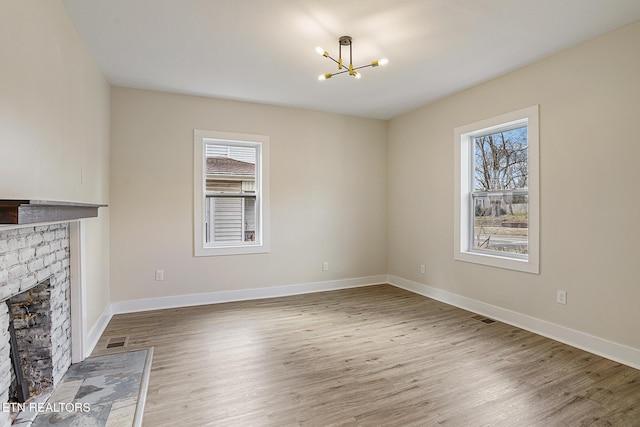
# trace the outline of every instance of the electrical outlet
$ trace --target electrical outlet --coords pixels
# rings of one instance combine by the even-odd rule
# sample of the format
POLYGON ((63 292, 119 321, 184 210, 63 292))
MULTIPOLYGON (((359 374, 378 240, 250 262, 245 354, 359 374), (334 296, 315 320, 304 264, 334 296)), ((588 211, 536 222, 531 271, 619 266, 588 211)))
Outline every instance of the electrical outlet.
POLYGON ((566 305, 567 303, 567 292, 564 290, 557 290, 557 303, 560 304, 566 305))
POLYGON ((329 263, 328 261, 324 261, 322 265, 322 270, 324 271, 328 271, 329 269, 329 263))
POLYGON ((158 281, 163 281, 164 279, 164 270, 156 270, 155 275, 155 280, 158 281))
POLYGON ((420 268, 420 272, 421 274, 425 274, 426 268, 424 264, 421 264, 420 268))

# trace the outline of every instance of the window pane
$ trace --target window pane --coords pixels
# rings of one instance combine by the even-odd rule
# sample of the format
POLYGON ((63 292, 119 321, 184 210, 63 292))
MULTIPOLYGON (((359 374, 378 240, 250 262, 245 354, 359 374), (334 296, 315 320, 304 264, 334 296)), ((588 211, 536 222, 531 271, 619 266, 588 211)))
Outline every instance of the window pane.
POLYGON ((206 192, 242 193, 255 192, 256 156, 256 148, 214 144, 206 144, 206 192))
POLYGON ((528 151, 527 126, 480 136, 474 138, 474 191, 484 191, 528 188, 528 151))
POLYGON ((473 195, 474 216, 473 221, 473 250, 487 250, 503 252, 505 254, 519 254, 524 255, 528 254, 528 195, 524 194, 514 195, 507 191, 497 194, 491 194, 473 195))
POLYGON ((256 233, 256 203, 255 196, 251 197, 224 197, 206 196, 206 243, 235 242, 254 242, 256 233))

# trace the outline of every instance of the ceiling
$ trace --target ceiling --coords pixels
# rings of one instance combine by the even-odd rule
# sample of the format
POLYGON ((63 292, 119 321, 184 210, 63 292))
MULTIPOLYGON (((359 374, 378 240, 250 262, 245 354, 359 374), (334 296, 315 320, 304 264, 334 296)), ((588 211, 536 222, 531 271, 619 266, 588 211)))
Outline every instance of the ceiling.
POLYGON ((257 0, 62 0, 68 13, 110 83, 114 85, 294 107, 374 118, 389 119, 435 100, 488 80, 614 29, 640 19, 640 0, 257 0), (325 81, 317 81, 318 74, 337 71, 334 63, 314 52, 318 44, 337 58, 338 38, 343 35, 353 36, 354 65, 363 65, 382 57, 390 58, 389 66, 361 69, 362 79, 339 75, 325 81))

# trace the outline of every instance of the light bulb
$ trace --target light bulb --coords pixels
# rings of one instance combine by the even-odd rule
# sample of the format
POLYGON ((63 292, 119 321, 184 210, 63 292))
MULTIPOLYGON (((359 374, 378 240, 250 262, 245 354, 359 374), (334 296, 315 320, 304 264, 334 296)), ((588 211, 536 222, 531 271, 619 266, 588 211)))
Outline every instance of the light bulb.
POLYGON ((329 55, 322 47, 318 46, 315 49, 316 53, 317 53, 322 56, 327 56, 329 55))
POLYGON ((332 73, 325 73, 327 74, 322 74, 318 76, 318 80, 321 81, 328 79, 332 77, 332 73))
POLYGON ((379 66, 383 66, 387 64, 388 64, 389 60, 387 58, 384 58, 374 61, 371 62, 371 66, 375 67, 379 66))
POLYGON ((353 74, 356 79, 360 79, 361 78, 361 74, 356 71, 355 70, 353 74))

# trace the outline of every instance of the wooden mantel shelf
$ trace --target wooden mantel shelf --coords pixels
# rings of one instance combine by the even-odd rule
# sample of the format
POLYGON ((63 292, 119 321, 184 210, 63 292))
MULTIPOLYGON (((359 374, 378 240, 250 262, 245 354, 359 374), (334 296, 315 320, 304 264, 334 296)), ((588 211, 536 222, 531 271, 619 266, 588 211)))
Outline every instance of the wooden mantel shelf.
POLYGON ((98 216, 98 208, 107 206, 108 205, 53 201, 37 200, 0 200, 0 225, 4 225, 8 224, 15 225, 45 223, 72 220, 76 220, 98 216))

